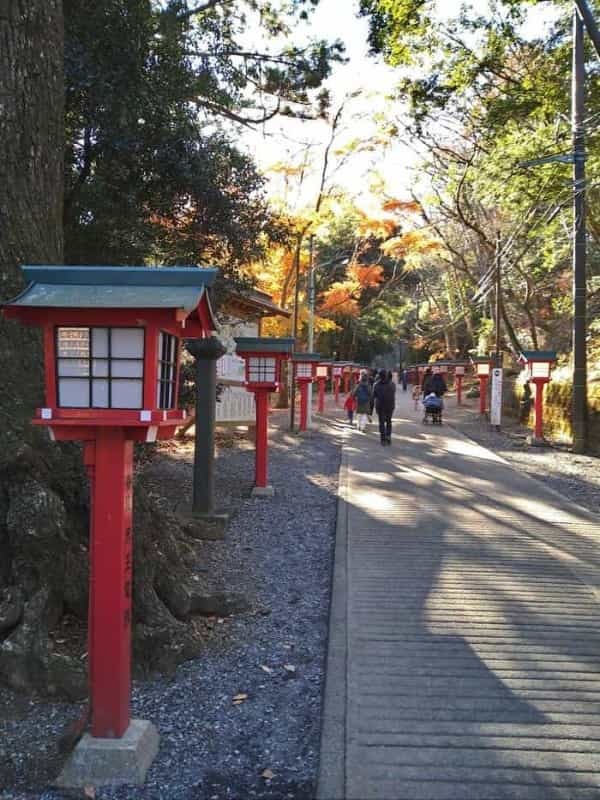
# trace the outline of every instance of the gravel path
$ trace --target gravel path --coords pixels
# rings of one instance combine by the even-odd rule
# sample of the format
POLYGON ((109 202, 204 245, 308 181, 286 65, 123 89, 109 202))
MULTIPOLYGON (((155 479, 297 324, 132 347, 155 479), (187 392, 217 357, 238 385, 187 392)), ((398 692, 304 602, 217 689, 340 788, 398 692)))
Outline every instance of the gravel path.
MULTIPOLYGON (((172 678, 137 683, 133 690, 133 716, 154 721, 161 735, 160 752, 142 788, 97 789, 94 797, 104 800, 308 800, 312 798, 319 751, 321 693, 327 633, 331 565, 336 516, 340 437, 319 431, 301 439, 286 432, 285 415, 276 413, 270 451, 270 477, 276 491, 275 498, 249 498, 253 474, 254 448, 243 442, 219 452, 216 472, 218 503, 234 513, 225 542, 203 543, 199 569, 231 591, 244 593, 251 600, 251 612, 214 620, 214 634, 201 657, 180 666, 172 678)), ((0 723, 0 758, 9 759, 12 785, 0 787, 0 800, 58 800, 68 796, 47 788, 60 763, 55 744, 67 721, 80 711, 73 705, 32 701, 0 689, 0 703, 12 710, 11 718, 0 723)), ((171 480, 184 495, 189 494, 191 482, 190 452, 173 451, 145 468, 165 489, 171 480)))
POLYGON ((468 402, 464 409, 455 409, 453 397, 447 401, 448 412, 444 414, 448 422, 460 431, 505 459, 519 469, 538 479, 565 497, 596 513, 600 513, 600 458, 592 455, 574 455, 565 444, 554 443, 549 447, 532 447, 526 443, 526 437, 531 431, 509 418, 504 418, 500 433, 492 428, 487 421, 482 422, 479 417, 476 406, 479 400, 468 402))

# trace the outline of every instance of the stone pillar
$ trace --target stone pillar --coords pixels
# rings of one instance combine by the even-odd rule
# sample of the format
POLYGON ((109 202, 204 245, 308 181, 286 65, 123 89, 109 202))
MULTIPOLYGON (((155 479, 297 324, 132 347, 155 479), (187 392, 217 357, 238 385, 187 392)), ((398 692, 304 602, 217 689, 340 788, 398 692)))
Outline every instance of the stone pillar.
POLYGON ((216 404, 216 362, 227 350, 215 336, 209 338, 186 341, 186 348, 195 360, 196 368, 195 452, 194 459, 192 515, 208 518, 216 518, 220 516, 215 514, 214 497, 215 408, 216 404))

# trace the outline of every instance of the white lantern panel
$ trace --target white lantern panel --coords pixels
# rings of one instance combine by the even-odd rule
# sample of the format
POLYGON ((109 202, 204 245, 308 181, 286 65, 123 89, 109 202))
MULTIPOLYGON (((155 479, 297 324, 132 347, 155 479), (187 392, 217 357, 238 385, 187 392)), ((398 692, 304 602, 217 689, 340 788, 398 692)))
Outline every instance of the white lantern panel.
POLYGON ((109 352, 109 335, 108 328, 92 328, 91 334, 92 336, 92 356, 99 358, 108 358, 109 352))
POLYGON ((89 361, 86 359, 60 358, 58 360, 58 373, 59 377, 87 377, 89 374, 89 361))
POLYGON ((248 357, 248 381, 251 383, 275 383, 277 379, 276 367, 277 363, 276 357, 248 357))
POLYGON ((307 363, 297 362, 297 377, 305 378, 312 377, 313 373, 312 368, 312 363, 307 363))
POLYGON ((111 407, 124 409, 131 408, 142 408, 142 390, 143 384, 141 380, 131 380, 123 379, 121 380, 115 380, 111 381, 111 407))
POLYGON ((66 378, 59 378, 58 384, 59 406, 70 408, 89 408, 90 402, 90 385, 88 379, 66 378))
POLYGON ((530 362, 530 373, 532 378, 545 378, 549 377, 550 373, 550 362, 530 362))
POLYGON ((96 408, 109 408, 109 381, 104 379, 92 380, 92 406, 96 408))
POLYGON ((111 356, 114 358, 138 358, 142 359, 144 355, 144 328, 113 328, 111 331, 111 356))
POLYGON ((480 375, 484 376, 489 375, 490 370, 490 366, 489 363, 477 363, 477 374, 480 375))
POLYGON ((77 358, 88 358, 89 354, 89 328, 61 327, 57 328, 57 341, 58 357, 77 358))
POLYGON ((465 374, 465 370, 464 366, 456 366, 454 370, 455 371, 455 375, 461 376, 465 374))
POLYGON ((93 359, 92 364, 92 375, 95 377, 104 377, 108 376, 109 372, 109 364, 108 359, 93 359))
POLYGON ((325 366, 317 366, 317 377, 328 377, 328 368, 325 366))
POLYGON ((342 371, 341 367, 333 367, 333 376, 336 377, 340 377, 342 373, 342 371))
POLYGON ((143 360, 130 360, 124 359, 122 360, 113 360, 111 363, 111 373, 112 377, 143 378, 143 360))

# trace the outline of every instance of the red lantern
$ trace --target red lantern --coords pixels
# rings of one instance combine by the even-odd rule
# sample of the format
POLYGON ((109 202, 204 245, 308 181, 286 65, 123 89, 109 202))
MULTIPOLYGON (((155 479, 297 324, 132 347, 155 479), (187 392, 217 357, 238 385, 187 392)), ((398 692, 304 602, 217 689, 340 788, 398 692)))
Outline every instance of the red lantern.
POLYGON ((208 337, 216 329, 206 289, 214 282, 216 271, 191 268, 23 266, 29 285, 20 295, 2 306, 5 317, 42 328, 45 360, 45 406, 37 411, 34 424, 47 426, 53 440, 81 440, 84 444, 84 459, 91 481, 89 670, 93 737, 112 739, 123 737, 130 726, 130 633, 132 614, 132 500, 133 442, 169 438, 186 415, 177 409, 180 339, 208 337))
POLYGON ((519 358, 519 362, 526 367, 528 374, 528 379, 535 385, 535 401, 534 410, 535 416, 534 435, 531 440, 532 444, 541 444, 544 442, 543 431, 543 397, 545 385, 550 381, 552 367, 556 361, 556 351, 523 351, 519 358))
POLYGON ((246 389, 254 393, 255 401, 256 423, 255 483, 253 494, 261 496, 272 496, 274 491, 268 483, 268 417, 269 393, 276 391, 281 381, 281 366, 283 361, 291 358, 294 342, 294 338, 236 337, 236 353, 245 359, 246 389))
POLYGON ((294 363, 295 373, 296 380, 300 389, 300 419, 299 430, 304 432, 307 428, 308 412, 308 385, 313 381, 316 376, 316 369, 321 357, 318 353, 294 353, 292 359, 294 363))
POLYGON ((473 357, 472 359, 480 385, 480 414, 483 415, 487 413, 487 390, 489 379, 493 363, 488 357, 473 357))
POLYGON ((316 377, 318 384, 318 412, 323 414, 325 406, 325 395, 326 383, 329 377, 331 366, 331 362, 322 361, 317 364, 316 371, 316 377))

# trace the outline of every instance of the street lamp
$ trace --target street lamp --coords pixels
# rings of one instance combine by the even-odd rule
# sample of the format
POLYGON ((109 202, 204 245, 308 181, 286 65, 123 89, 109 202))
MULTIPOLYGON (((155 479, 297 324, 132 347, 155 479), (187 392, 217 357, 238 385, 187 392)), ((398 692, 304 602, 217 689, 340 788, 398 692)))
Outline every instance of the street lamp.
POLYGON ((269 394, 277 390, 281 381, 282 362, 291 358, 294 342, 294 338, 240 337, 235 337, 236 353, 245 360, 245 386, 248 391, 254 393, 256 421, 255 444, 255 484, 251 494, 258 496, 270 496, 274 494, 273 487, 268 484, 268 420, 269 394))
POLYGON ((535 385, 535 400, 534 411, 535 417, 534 434, 530 441, 534 445, 544 444, 543 429, 543 401, 544 387, 550 380, 552 367, 556 361, 556 351, 535 351, 522 351, 518 361, 527 369, 529 381, 535 385))

